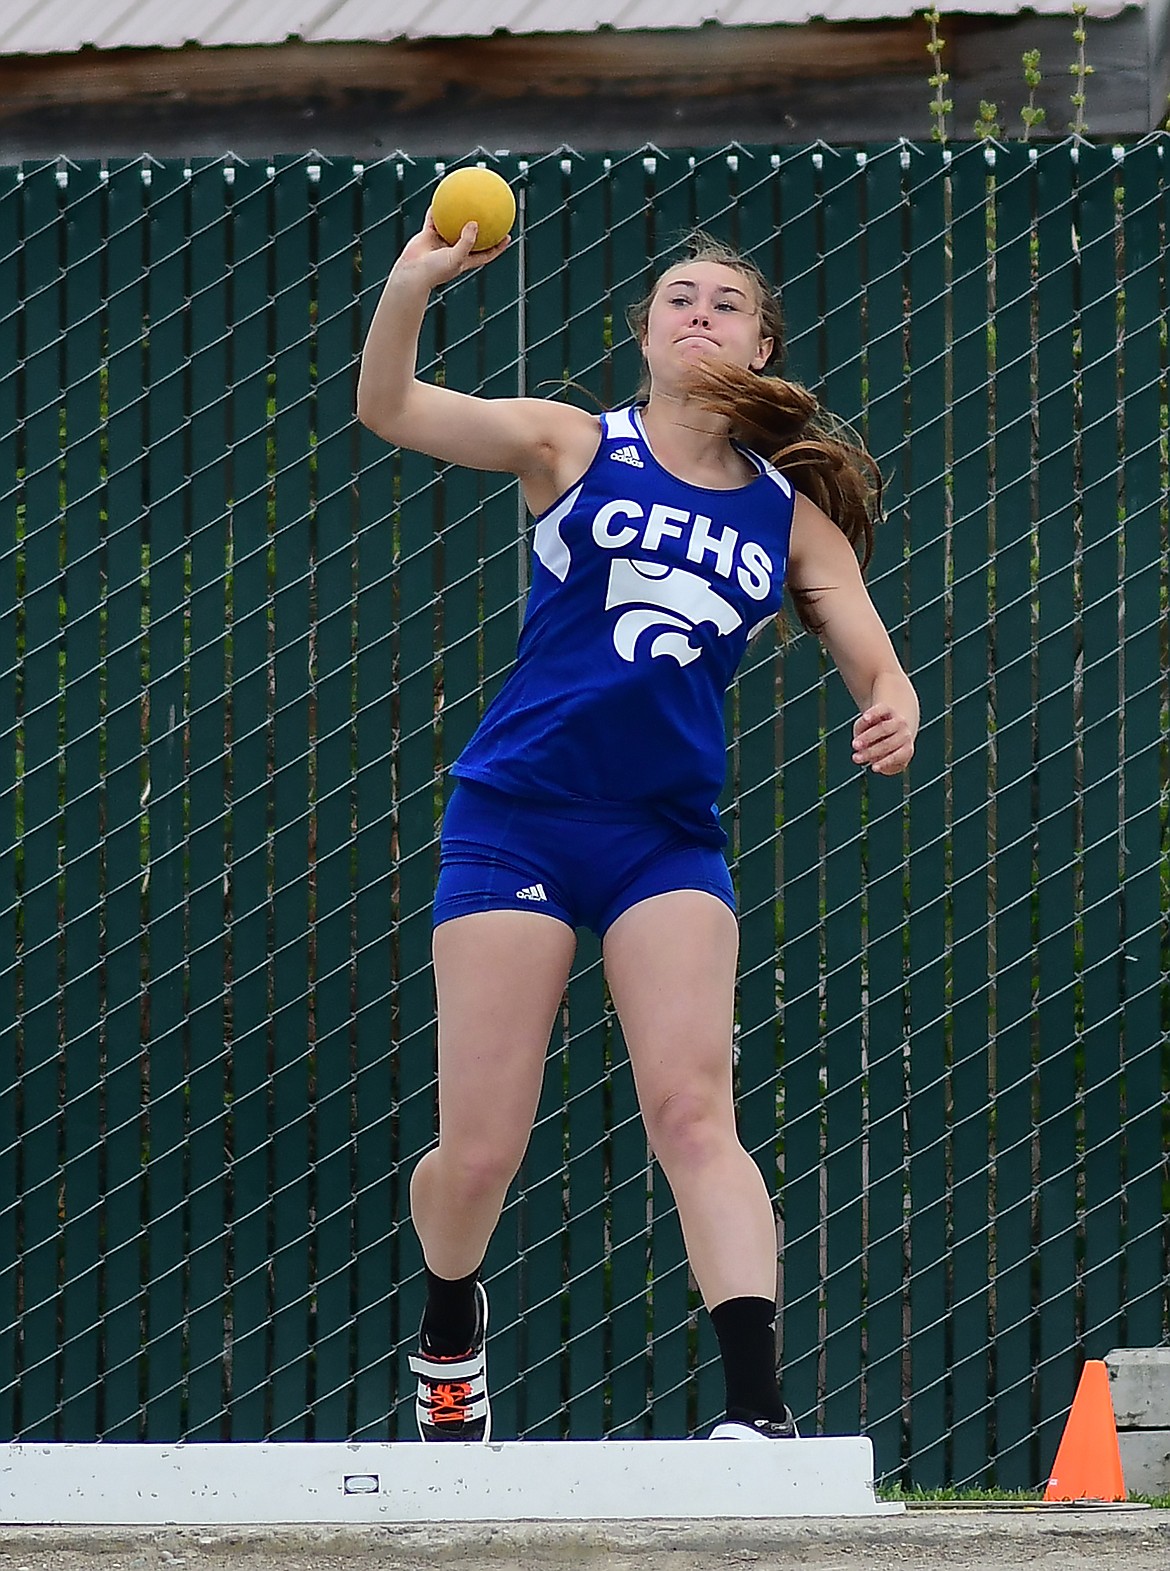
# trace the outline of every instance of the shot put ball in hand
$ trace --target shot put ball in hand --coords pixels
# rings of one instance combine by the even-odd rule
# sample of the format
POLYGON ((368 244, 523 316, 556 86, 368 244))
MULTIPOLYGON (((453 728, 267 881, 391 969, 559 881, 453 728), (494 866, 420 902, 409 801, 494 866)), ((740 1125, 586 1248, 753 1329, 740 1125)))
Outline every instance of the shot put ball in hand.
POLYGON ((457 243, 466 222, 475 221, 479 229, 473 251, 489 251, 509 233, 516 216, 516 200, 508 183, 495 171, 480 167, 463 167, 450 172, 440 181, 434 192, 431 207, 433 221, 440 236, 449 244, 457 243))

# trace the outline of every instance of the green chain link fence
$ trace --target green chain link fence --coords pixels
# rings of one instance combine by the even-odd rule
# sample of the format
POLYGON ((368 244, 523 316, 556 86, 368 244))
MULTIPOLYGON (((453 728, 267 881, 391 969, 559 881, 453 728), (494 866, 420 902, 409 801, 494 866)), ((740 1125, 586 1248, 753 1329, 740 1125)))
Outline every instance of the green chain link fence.
MULTIPOLYGON (((445 773, 512 660, 526 580, 525 520, 513 481, 451 469, 379 444, 352 417, 356 358, 386 270, 422 216, 441 167, 394 159, 372 166, 304 159, 35 166, 0 170, 0 482, 8 524, 0 553, 0 1432, 22 1439, 303 1439, 410 1435, 409 1351, 421 1306, 420 1254, 406 1218, 408 1170, 435 1133, 429 917, 445 773)), ((1168 957, 1164 915, 1167 764, 1167 140, 1118 149, 1091 145, 746 149, 499 161, 521 196, 517 242, 500 262, 443 294, 425 321, 424 372, 488 394, 557 392, 570 380, 606 404, 632 393, 639 370, 623 314, 678 238, 697 223, 736 241, 782 284, 793 373, 862 430, 889 481, 871 586, 923 700, 924 724, 908 783, 860 778, 848 759, 852 703, 811 640, 757 642, 730 698, 727 818, 743 921, 737 1069, 741 1130, 778 1199, 786 1393, 808 1430, 869 1433, 886 1478, 1031 1486, 1047 1474, 1083 1357, 1167 1338, 1168 957)), ((488 1260, 497 1432, 506 1437, 683 1436, 717 1415, 722 1391, 713 1339, 690 1282, 670 1196, 648 1155, 595 944, 584 939, 553 1043, 536 1132, 488 1260)))

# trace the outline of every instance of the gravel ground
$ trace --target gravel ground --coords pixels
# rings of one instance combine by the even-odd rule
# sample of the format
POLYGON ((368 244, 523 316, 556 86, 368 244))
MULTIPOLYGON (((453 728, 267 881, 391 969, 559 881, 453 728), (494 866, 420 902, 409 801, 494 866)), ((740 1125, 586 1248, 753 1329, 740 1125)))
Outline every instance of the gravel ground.
POLYGON ((0 1571, 296 1571, 429 1571, 440 1567, 492 1571, 729 1571, 736 1567, 767 1571, 803 1566, 930 1571, 943 1567, 972 1571, 1108 1571, 1170 1571, 1170 1512, 1137 1507, 1087 1510, 1043 1507, 1028 1509, 915 1509, 901 1516, 870 1519, 720 1523, 550 1525, 546 1524, 269 1528, 9 1528, 0 1530, 0 1571))

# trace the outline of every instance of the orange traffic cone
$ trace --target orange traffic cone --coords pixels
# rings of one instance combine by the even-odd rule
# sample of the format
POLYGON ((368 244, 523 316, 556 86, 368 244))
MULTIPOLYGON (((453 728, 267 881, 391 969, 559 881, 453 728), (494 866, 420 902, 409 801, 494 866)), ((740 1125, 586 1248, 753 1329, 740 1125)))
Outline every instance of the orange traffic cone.
POLYGON ((1123 1501, 1127 1498, 1106 1364, 1102 1361, 1086 1361, 1043 1498, 1049 1501, 1092 1500, 1105 1501, 1123 1501))

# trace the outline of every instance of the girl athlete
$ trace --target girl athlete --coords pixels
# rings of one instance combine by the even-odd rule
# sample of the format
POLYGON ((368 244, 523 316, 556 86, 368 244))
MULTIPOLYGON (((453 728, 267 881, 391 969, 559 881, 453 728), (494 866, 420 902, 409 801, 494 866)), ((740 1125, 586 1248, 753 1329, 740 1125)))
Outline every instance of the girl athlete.
POLYGON ((448 246, 428 216, 391 271, 363 348, 358 417, 384 439, 449 463, 516 474, 535 521, 533 578, 516 667, 452 770, 457 782, 444 818, 432 944, 438 1008, 439 1140, 413 1171, 410 1210, 424 1253, 428 1294, 417 1357, 419 1430, 424 1440, 488 1440, 491 1426, 485 1362, 487 1299, 478 1271, 533 1126, 550 1032, 569 976, 578 924, 597 931, 650 1143, 676 1199, 689 1261, 717 1333, 726 1379, 726 1413, 711 1437, 770 1440, 797 1434, 775 1373, 776 1246, 772 1204, 759 1169, 737 1139, 732 1092, 732 1035, 738 928, 716 805, 724 774, 723 698, 751 633, 779 613, 786 583, 802 620, 823 639, 858 706, 851 756, 882 776, 906 769, 919 723, 916 696, 862 582, 872 542, 873 461, 832 431, 805 390, 763 372, 780 351, 780 312, 763 275, 747 260, 703 237, 692 256, 669 268, 631 318, 646 363, 645 399, 600 417, 557 401, 477 398, 415 378, 419 330, 431 290, 492 261, 508 243, 474 254, 475 224, 448 246))

